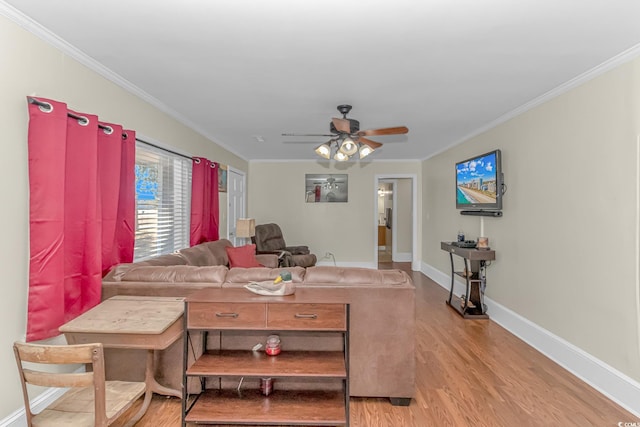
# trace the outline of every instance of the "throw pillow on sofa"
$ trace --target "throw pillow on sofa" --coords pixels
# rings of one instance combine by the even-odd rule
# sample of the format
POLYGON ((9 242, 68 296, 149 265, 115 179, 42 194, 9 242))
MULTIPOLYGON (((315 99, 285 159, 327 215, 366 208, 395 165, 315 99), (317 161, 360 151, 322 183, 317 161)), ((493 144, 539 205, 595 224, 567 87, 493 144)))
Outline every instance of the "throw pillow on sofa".
POLYGON ((229 246, 225 248, 229 261, 229 268, 238 267, 248 268, 253 267, 264 267, 263 265, 257 262, 255 253, 256 249, 256 244, 250 244, 245 246, 235 247, 229 246))

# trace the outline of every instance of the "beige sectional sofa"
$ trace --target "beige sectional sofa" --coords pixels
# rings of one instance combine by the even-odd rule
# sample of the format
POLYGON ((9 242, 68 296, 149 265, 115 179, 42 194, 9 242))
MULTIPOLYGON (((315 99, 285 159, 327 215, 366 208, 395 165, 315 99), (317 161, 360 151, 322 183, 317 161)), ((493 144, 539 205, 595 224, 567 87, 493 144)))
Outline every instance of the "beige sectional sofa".
MULTIPOLYGON (((349 387, 351 396, 391 398, 392 404, 407 405, 415 393, 415 289, 409 275, 399 270, 377 270, 360 268, 316 266, 307 268, 287 266, 297 287, 339 287, 348 290, 350 309, 349 371, 350 375, 349 387)), ((224 247, 232 244, 227 240, 223 239, 185 249, 176 254, 165 255, 146 261, 116 266, 103 278, 103 300, 116 295, 186 296, 196 290, 211 287, 240 287, 251 281, 274 280, 283 268, 277 268, 277 258, 273 255, 258 256, 258 261, 266 267, 248 268, 228 268, 224 247)), ((178 342, 160 354, 156 376, 170 386, 179 388, 182 380, 182 342, 178 342)), ((209 333, 209 348, 250 348, 265 337, 227 331, 209 333), (219 334, 212 340, 210 334, 219 334)), ((108 376, 119 378, 131 378, 134 370, 142 372, 143 360, 133 361, 138 356, 131 352, 119 351, 108 367, 108 376), (126 357, 128 362, 124 363, 122 357, 126 357)), ((342 343, 339 338, 318 343, 317 337, 294 333, 283 337, 283 351, 317 346, 329 350, 342 343)))

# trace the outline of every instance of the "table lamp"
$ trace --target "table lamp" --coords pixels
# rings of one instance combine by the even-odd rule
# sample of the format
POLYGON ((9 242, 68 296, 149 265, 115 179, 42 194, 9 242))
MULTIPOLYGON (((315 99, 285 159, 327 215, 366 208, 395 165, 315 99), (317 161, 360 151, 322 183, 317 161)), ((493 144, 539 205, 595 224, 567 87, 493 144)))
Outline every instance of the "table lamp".
POLYGON ((249 239, 249 242, 251 237, 255 236, 255 219, 251 218, 238 218, 236 224, 236 237, 239 238, 249 239))

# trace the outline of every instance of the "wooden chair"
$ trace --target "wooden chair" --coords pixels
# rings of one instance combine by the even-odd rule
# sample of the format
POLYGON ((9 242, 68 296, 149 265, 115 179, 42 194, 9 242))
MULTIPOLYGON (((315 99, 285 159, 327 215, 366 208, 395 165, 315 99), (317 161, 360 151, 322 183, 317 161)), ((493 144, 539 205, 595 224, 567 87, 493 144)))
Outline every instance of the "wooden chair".
POLYGON ((105 369, 102 343, 96 343, 77 345, 41 345, 16 342, 13 346, 21 380, 28 426, 92 426, 99 427, 108 426, 127 410, 145 391, 145 382, 105 381, 105 369), (49 387, 70 388, 62 396, 38 414, 32 414, 27 389, 27 384, 49 387), (54 364, 58 365, 85 364, 91 365, 91 372, 75 373, 56 373, 48 372, 34 364, 54 364), (34 363, 23 366, 23 362, 34 363))

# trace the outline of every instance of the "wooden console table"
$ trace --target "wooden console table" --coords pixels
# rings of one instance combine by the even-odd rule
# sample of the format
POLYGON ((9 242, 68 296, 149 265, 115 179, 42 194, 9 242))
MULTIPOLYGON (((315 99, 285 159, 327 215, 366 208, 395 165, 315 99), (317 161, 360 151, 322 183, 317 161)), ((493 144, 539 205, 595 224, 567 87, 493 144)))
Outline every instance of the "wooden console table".
POLYGON ((65 334, 68 344, 79 344, 101 342, 105 348, 147 349, 145 373, 146 392, 142 407, 126 426, 132 426, 144 415, 149 406, 153 392, 170 396, 182 397, 182 391, 167 388, 158 383, 154 377, 154 351, 165 349, 183 335, 183 321, 184 299, 171 297, 127 296, 115 296, 105 301, 60 327, 59 331, 65 334))
POLYGON ((484 293, 486 285, 486 261, 495 260, 495 250, 482 250, 474 248, 464 248, 456 246, 449 242, 441 242, 441 249, 449 253, 451 265, 451 286, 448 300, 446 302, 448 305, 465 318, 478 319, 488 319, 489 317, 486 313, 486 306, 484 303, 484 293), (466 292, 464 300, 453 295, 455 276, 459 276, 464 278, 466 283, 466 292), (454 265, 454 255, 461 257, 464 262, 464 269, 461 271, 456 271, 454 265))
POLYGON ((185 389, 182 404, 182 425, 194 424, 303 425, 349 425, 348 355, 349 306, 346 293, 342 289, 319 288, 298 288, 295 294, 287 296, 262 296, 254 294, 243 288, 215 288, 198 291, 187 297, 185 305, 185 334, 184 385, 191 378, 200 378, 203 385, 206 378, 224 379, 246 377, 248 381, 261 378, 295 378, 304 382, 328 381, 341 387, 321 390, 282 390, 277 388, 267 397, 251 387, 244 389, 226 389, 220 385, 213 389, 204 390, 198 395, 189 395, 185 389), (316 333, 343 333, 342 351, 304 351, 284 350, 278 356, 267 356, 264 351, 238 350, 210 350, 198 357, 192 365, 188 366, 189 333, 202 331, 206 341, 207 331, 221 331, 228 330, 275 333, 282 331, 298 331, 316 333))

